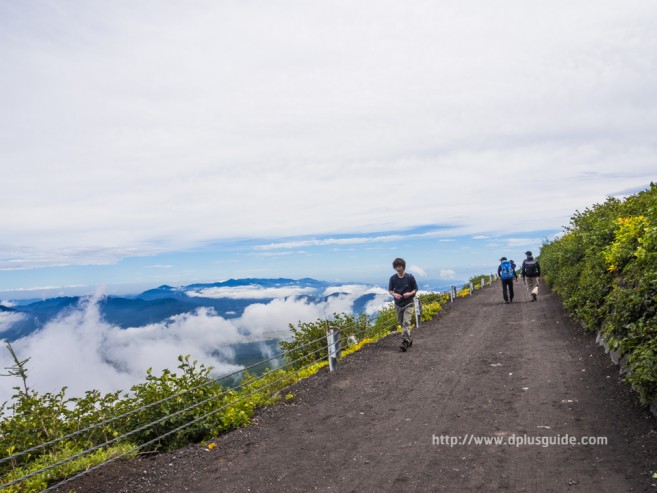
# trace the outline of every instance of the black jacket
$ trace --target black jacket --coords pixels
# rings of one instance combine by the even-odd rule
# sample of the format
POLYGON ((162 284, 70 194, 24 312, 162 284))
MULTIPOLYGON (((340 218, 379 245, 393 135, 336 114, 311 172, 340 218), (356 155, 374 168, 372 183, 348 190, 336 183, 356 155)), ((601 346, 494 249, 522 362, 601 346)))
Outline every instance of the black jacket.
POLYGON ((529 257, 528 257, 523 261, 521 274, 523 278, 528 277, 540 277, 540 266, 537 260, 533 259, 535 258, 531 256, 529 257), (536 269, 537 270, 533 273, 528 273, 527 270, 527 262, 531 262, 535 263, 536 269))

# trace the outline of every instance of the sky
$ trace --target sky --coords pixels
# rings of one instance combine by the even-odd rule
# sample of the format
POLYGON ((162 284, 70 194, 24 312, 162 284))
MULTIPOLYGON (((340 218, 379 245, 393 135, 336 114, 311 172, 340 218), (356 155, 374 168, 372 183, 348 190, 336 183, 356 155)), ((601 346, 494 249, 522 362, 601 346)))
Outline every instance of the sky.
POLYGON ((647 188, 657 169, 657 3, 649 1, 432 1, 400 2, 361 0, 327 2, 279 1, 40 1, 0 2, 0 218, 0 300, 49 297, 62 294, 134 292, 162 284, 176 285, 249 277, 309 277, 329 281, 386 284, 394 257, 404 257, 420 281, 459 279, 496 270, 501 255, 517 260, 561 231, 573 213, 613 196, 624 196, 647 188))

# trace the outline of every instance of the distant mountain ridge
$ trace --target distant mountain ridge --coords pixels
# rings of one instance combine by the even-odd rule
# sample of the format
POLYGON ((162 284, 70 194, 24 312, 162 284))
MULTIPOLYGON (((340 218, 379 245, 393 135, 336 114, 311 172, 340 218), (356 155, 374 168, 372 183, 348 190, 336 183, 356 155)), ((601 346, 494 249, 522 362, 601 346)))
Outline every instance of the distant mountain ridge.
MULTIPOLYGON (((219 316, 228 319, 241 317, 248 306, 257 303, 268 303, 275 299, 292 296, 316 303, 325 301, 348 292, 354 286, 378 288, 364 283, 333 283, 307 278, 297 279, 279 278, 275 279, 245 278, 209 283, 199 283, 176 287, 163 285, 135 295, 107 296, 100 299, 98 305, 102 318, 107 322, 122 328, 137 327, 161 322, 176 315, 193 312, 201 307, 213 308, 219 316)), ((11 308, 0 305, 0 311, 16 319, 0 332, 0 339, 11 341, 27 336, 37 331, 50 321, 77 308, 81 301, 89 297, 67 296, 46 299, 22 305, 17 304, 11 308)), ((355 297, 352 307, 353 313, 362 313, 370 302, 376 298, 375 292, 365 292, 355 297)), ((3 321, 0 317, 0 329, 3 321)))
MULTIPOLYGON (((340 285, 307 278, 296 280, 283 278, 271 279, 245 278, 247 279, 233 279, 212 283, 192 284, 179 287, 164 285, 133 295, 103 297, 98 303, 100 312, 104 320, 121 328, 138 327, 163 321, 175 315, 194 312, 200 307, 213 308, 217 314, 225 318, 233 318, 240 317, 248 306, 254 303, 266 303, 278 298, 275 289, 288 288, 297 288, 303 292, 299 296, 316 301, 321 300, 323 291, 327 288, 340 285), (253 297, 248 297, 248 291, 238 298, 230 296, 230 288, 252 288, 253 297), (204 290, 221 289, 227 289, 226 296, 203 296, 204 290), (272 295, 267 295, 267 289, 273 289, 272 295)), ((21 319, 13 323, 0 334, 0 338, 12 341, 26 336, 38 330, 50 321, 76 308, 85 297, 77 296, 46 299, 11 308, 0 305, 0 311, 23 315, 21 319)))

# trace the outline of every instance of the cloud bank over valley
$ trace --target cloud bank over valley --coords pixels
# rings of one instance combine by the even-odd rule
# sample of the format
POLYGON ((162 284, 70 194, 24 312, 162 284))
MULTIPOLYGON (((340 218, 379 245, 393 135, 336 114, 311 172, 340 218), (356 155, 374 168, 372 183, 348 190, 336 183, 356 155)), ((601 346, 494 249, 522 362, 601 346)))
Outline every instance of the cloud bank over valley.
MULTIPOLYGON (((272 355, 272 346, 263 341, 286 339, 290 334, 288 325, 329 318, 335 313, 351 313, 358 298, 368 296, 363 311, 370 314, 391 300, 388 293, 381 288, 363 285, 332 286, 320 291, 318 297, 307 296, 318 290, 308 287, 298 286, 271 288, 255 285, 249 285, 212 291, 210 287, 194 291, 186 288, 185 293, 208 291, 216 296, 239 299, 247 293, 277 295, 274 299, 248 304, 239 317, 230 318, 220 315, 214 308, 201 306, 190 312, 175 315, 159 322, 137 327, 123 328, 107 322, 100 313, 101 297, 83 297, 77 305, 64 310, 40 329, 11 343, 19 358, 30 358, 28 384, 41 392, 54 392, 67 385, 69 395, 80 395, 87 390, 96 389, 106 392, 119 389, 128 390, 130 386, 143 381, 149 367, 156 375, 166 368, 173 370, 178 365, 177 356, 190 354, 192 358, 215 368, 215 375, 224 375, 243 368, 235 360, 239 345, 254 343, 262 354, 262 360, 272 355)), ((0 313, 0 334, 25 316, 19 312, 4 312, 0 313)), ((19 379, 4 377, 0 381, 0 402, 8 400, 12 393, 11 387, 20 384, 19 379)), ((6 368, 13 364, 8 351, 1 349, 0 354, 0 367, 6 368)))

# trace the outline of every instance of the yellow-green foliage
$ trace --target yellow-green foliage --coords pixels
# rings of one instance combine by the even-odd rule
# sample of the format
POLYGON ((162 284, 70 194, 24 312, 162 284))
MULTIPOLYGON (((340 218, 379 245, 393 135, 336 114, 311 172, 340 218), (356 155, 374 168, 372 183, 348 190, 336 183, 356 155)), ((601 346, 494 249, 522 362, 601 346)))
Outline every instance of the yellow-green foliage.
POLYGON ((442 306, 437 302, 432 302, 422 306, 422 312, 421 321, 428 321, 432 319, 442 310, 442 306))
POLYGON ((651 184, 650 188, 622 201, 612 198, 581 213, 577 212, 571 219, 571 223, 561 238, 545 244, 541 250, 540 261, 544 277, 562 299, 568 310, 590 330, 601 332, 608 346, 627 356, 628 373, 627 379, 645 403, 657 400, 657 185, 651 184))
MULTIPOLYGON (((38 474, 26 480, 6 488, 3 492, 14 493, 40 492, 47 488, 49 484, 55 481, 59 481, 72 476, 95 465, 106 462, 120 455, 130 458, 136 455, 130 451, 134 445, 128 443, 116 445, 106 449, 99 450, 56 467, 46 472, 38 474)), ((23 467, 16 467, 1 478, 3 484, 9 483, 74 455, 81 453, 85 449, 63 448, 59 451, 42 455, 37 459, 31 461, 23 467)))
POLYGON ((634 258, 639 258, 649 253, 645 247, 649 233, 654 228, 643 215, 638 216, 617 218, 618 228, 615 232, 615 236, 614 241, 605 247, 602 251, 604 258, 608 265, 608 270, 614 272, 621 270, 634 258))
POLYGON ((382 334, 378 334, 374 336, 369 338, 367 338, 362 340, 356 344, 353 345, 342 351, 342 356, 343 358, 360 350, 364 346, 371 343, 375 342, 385 336, 382 334))
POLYGON ((470 295, 470 291, 469 287, 464 287, 464 288, 458 291, 457 293, 457 297, 460 298, 465 297, 470 295))

